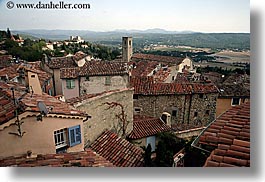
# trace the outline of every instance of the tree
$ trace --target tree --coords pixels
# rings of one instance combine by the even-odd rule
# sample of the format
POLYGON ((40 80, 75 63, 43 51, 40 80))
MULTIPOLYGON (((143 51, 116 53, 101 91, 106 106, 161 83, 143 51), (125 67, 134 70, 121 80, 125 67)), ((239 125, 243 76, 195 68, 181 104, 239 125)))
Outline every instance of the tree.
POLYGON ((141 147, 144 151, 143 155, 144 161, 144 167, 154 167, 155 165, 151 158, 152 153, 152 149, 150 144, 149 143, 147 147, 141 147))
POLYGON ((156 157, 155 162, 157 166, 164 167, 170 167, 172 166, 174 161, 173 158, 174 154, 180 151, 185 145, 186 141, 182 139, 177 138, 175 134, 170 132, 166 132, 158 134, 158 137, 160 141, 158 143, 156 151, 156 157))
POLYGON ((202 151, 191 146, 191 144, 195 138, 192 139, 192 140, 188 142, 185 146, 185 151, 184 162, 184 166, 187 167, 202 167, 204 164, 208 156, 205 152, 202 151))
POLYGON ((7 29, 7 38, 10 39, 11 39, 11 35, 12 36, 10 31, 8 27, 7 29))

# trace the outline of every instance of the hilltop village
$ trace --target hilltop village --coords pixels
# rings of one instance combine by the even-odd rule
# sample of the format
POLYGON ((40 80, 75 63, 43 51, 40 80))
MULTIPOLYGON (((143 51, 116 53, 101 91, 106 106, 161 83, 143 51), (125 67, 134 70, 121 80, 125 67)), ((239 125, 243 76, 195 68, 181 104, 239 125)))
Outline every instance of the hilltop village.
MULTIPOLYGON (((175 57, 133 52, 133 37, 121 37, 122 54, 111 60, 105 60, 86 53, 78 49, 72 54, 64 54, 63 50, 61 56, 43 55, 39 60, 31 62, 16 58, 2 46, 0 53, 0 166, 15 166, 26 167, 45 166, 68 167, 72 166, 85 167, 172 167, 207 166, 211 167, 250 166, 250 75, 236 73, 225 75, 214 71, 202 73, 197 72, 198 67, 190 57, 175 57)), ((46 42, 42 49, 49 50, 68 44, 77 44, 84 48, 88 47, 79 36, 71 36, 69 40, 63 43, 57 42, 46 42)), ((18 35, 11 35, 8 31, 6 35, 1 41, 1 46, 7 41, 14 42, 20 46, 24 45, 24 40, 18 35)))

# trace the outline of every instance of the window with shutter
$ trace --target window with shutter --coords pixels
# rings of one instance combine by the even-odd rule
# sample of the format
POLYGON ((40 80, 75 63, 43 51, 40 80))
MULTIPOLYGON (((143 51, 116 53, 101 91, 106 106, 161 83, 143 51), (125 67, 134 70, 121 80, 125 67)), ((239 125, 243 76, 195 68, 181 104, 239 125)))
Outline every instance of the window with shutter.
POLYGON ((75 80, 66 80, 66 85, 67 89, 71 89, 75 88, 75 80))
POLYGON ((74 146, 81 143, 81 132, 80 125, 76 126, 75 126, 68 129, 69 143, 70 147, 74 146))

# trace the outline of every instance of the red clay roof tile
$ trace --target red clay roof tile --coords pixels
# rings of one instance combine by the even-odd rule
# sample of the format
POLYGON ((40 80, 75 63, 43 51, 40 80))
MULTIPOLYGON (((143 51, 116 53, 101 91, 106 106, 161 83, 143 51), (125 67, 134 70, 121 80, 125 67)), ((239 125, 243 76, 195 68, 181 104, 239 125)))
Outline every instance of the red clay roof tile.
POLYGON ((171 128, 167 125, 159 118, 144 119, 145 117, 143 119, 141 118, 134 117, 133 125, 133 129, 131 133, 129 134, 128 138, 133 139, 137 139, 144 138, 146 137, 155 135, 162 132, 166 132, 171 131, 171 128))
POLYGON ((250 115, 250 103, 245 103, 244 105, 238 106, 233 107, 218 118, 210 125, 200 137, 199 142, 204 145, 215 146, 215 149, 211 153, 204 166, 210 167, 217 162, 221 163, 218 165, 223 167, 230 166, 244 166, 249 167, 250 165, 250 120, 249 113, 250 115), (215 127, 215 130, 211 129, 213 125, 221 127, 215 127), (211 136, 211 134, 216 134, 216 137, 211 136), (218 140, 217 145, 213 145, 218 140), (223 161, 220 161, 221 157, 223 157, 223 161))
POLYGON ((0 161, 0 166, 2 167, 7 166, 28 167, 38 167, 42 166, 57 167, 75 167, 73 166, 80 167, 115 167, 113 164, 92 150, 90 149, 86 149, 85 151, 79 152, 70 153, 54 154, 47 154, 45 155, 39 154, 35 157, 31 157, 29 158, 28 159, 26 155, 18 156, 13 156, 5 158, 1 158, 0 161))
POLYGON ((106 131, 101 134, 91 146, 91 148, 95 151, 100 155, 104 157, 108 160, 112 162, 115 166, 120 167, 142 167, 143 165, 143 158, 142 153, 143 155, 143 151, 142 149, 135 146, 124 139, 121 138, 116 134, 109 131, 106 131))

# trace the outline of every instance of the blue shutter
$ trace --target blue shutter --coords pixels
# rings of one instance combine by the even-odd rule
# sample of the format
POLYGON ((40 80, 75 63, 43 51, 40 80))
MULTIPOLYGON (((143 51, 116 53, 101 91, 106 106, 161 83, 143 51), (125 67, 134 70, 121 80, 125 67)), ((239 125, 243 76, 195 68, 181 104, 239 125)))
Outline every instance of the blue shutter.
POLYGON ((76 126, 73 127, 69 128, 68 129, 68 134, 70 148, 71 147, 81 143, 81 132, 80 125, 76 126))

